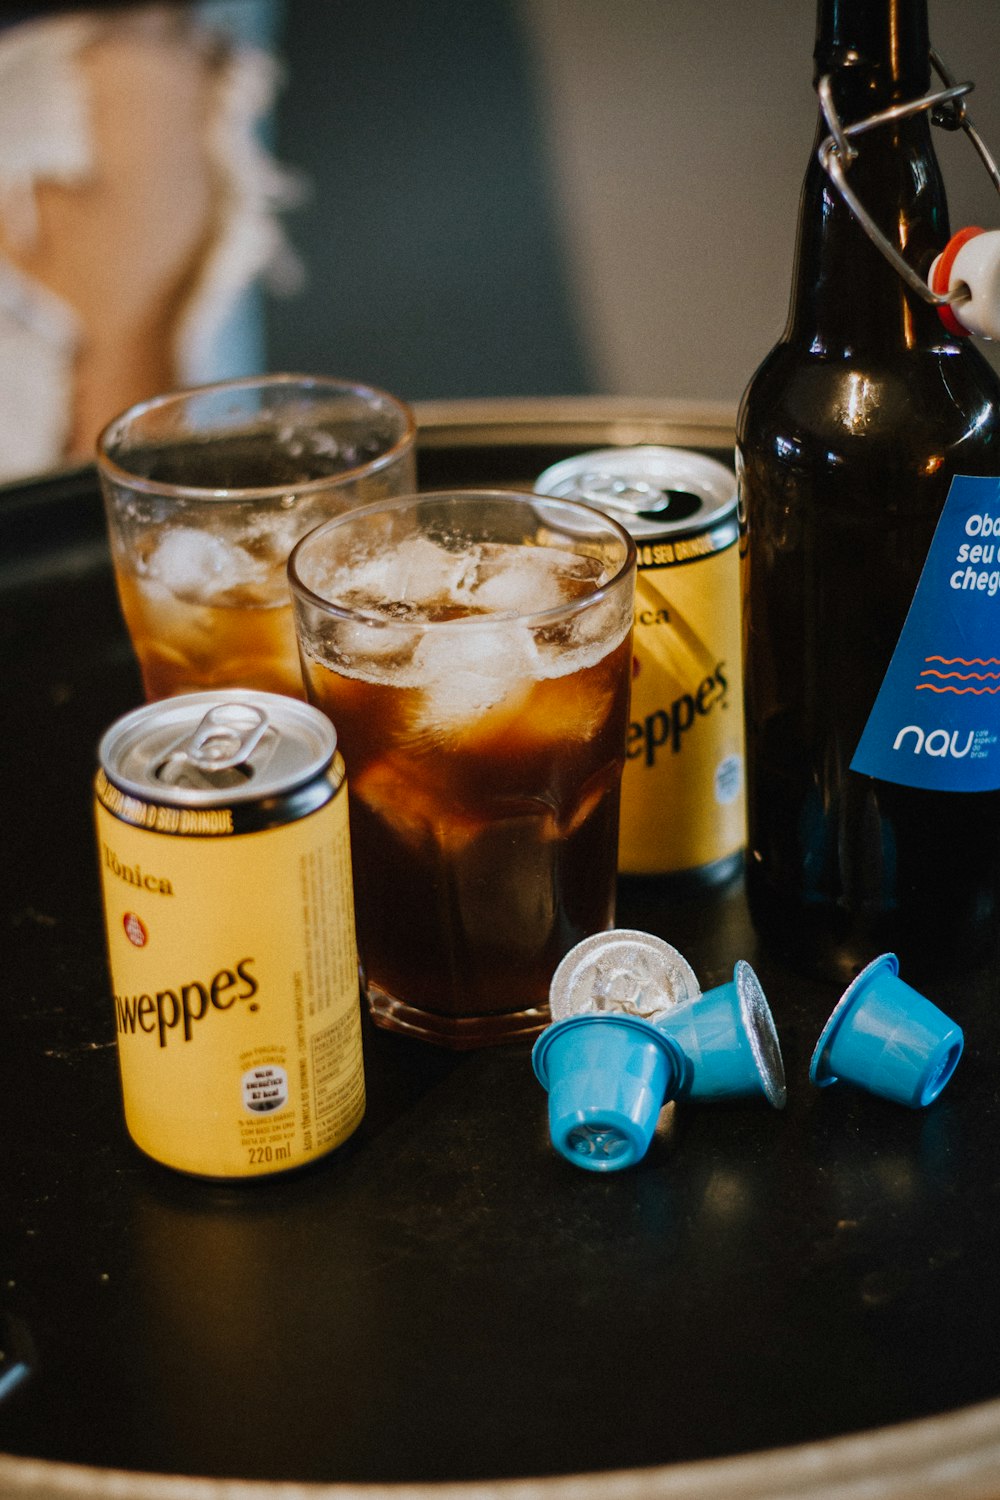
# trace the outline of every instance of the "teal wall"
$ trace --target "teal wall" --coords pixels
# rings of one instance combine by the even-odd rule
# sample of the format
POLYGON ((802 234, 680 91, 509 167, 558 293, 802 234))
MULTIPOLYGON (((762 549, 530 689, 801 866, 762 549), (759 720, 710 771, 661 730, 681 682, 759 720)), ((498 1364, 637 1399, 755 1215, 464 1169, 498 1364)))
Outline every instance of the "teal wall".
POLYGON ((284 219, 287 233, 306 268, 306 287, 291 297, 266 299, 266 359, 271 368, 295 368, 367 379, 411 399, 585 392, 591 388, 581 337, 571 307, 543 151, 537 101, 523 30, 507 0, 284 0, 276 43, 289 78, 276 103, 272 143, 279 161, 301 171, 312 185, 311 199, 284 219))

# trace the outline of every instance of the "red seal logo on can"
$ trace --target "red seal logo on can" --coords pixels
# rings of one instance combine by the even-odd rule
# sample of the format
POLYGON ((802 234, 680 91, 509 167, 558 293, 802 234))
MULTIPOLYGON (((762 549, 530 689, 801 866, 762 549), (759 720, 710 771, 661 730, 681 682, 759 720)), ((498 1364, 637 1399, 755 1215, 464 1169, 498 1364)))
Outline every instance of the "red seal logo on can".
POLYGON ((148 941, 148 931, 141 919, 134 912, 128 912, 124 915, 123 922, 124 931, 129 942, 138 948, 144 947, 148 941))

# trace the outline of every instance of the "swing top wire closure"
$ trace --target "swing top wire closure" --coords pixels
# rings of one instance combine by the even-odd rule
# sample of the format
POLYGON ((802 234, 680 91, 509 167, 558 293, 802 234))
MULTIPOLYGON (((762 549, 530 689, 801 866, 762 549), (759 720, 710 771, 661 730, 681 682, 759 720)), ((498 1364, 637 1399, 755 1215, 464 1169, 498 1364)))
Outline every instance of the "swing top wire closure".
POLYGON ((940 90, 888 108, 845 127, 840 120, 833 101, 831 79, 825 74, 818 82, 818 92, 821 108, 830 133, 819 147, 818 158, 845 202, 867 235, 911 289, 926 302, 939 306, 967 300, 970 294, 964 284, 939 295, 911 268, 881 231, 849 185, 846 174, 859 153, 852 143, 853 138, 886 124, 930 109, 932 123, 953 131, 964 129, 1000 194, 1000 168, 968 116, 965 97, 975 87, 972 82, 956 83, 933 48, 930 54, 931 63, 945 86, 940 90))

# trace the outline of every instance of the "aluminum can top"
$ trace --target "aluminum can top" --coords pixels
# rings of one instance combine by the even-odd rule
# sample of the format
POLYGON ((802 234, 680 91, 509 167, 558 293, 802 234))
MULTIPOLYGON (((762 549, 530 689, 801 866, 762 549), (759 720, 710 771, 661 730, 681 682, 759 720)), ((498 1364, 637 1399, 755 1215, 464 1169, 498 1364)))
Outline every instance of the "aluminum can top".
POLYGON ((103 736, 98 747, 98 760, 108 780, 121 791, 140 799, 198 808, 254 802, 288 793, 322 775, 333 762, 337 743, 335 730, 325 715, 307 703, 276 694, 239 688, 188 694, 144 705, 116 721, 103 736))
POLYGON ((736 480, 733 471, 718 461, 695 451, 654 445, 642 445, 629 448, 606 448, 582 453, 548 467, 535 481, 535 493, 581 501, 610 514, 636 537, 679 538, 699 534, 734 517, 737 503, 736 480))

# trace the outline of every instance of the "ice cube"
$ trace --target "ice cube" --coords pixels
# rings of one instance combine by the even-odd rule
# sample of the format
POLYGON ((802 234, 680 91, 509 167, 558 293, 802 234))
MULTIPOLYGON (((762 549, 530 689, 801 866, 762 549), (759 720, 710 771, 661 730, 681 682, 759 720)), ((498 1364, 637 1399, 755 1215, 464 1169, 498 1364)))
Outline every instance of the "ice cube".
POLYGON ((501 951, 510 962, 522 962, 544 952, 553 939, 558 918, 557 889, 558 855, 553 811, 541 801, 532 809, 522 807, 518 813, 496 817, 451 852, 451 891, 464 940, 471 949, 487 953, 501 951))
POLYGON ((537 657, 530 633, 519 624, 488 621, 485 617, 435 625, 426 630, 414 652, 408 679, 423 687, 423 698, 416 712, 415 728, 438 734, 461 728, 512 696, 519 700, 528 693, 537 672, 537 657))
POLYGON ((355 773, 349 785, 349 796, 352 803, 363 804, 412 848, 419 848, 432 834, 437 818, 437 809, 432 799, 427 798, 406 765, 398 767, 391 756, 386 756, 355 773))
POLYGON ((246 543, 252 553, 268 560, 273 563, 284 564, 299 537, 322 517, 311 520, 293 505, 283 510, 268 509, 255 512, 249 517, 240 536, 234 540, 246 543))
POLYGON ((402 544, 384 559, 388 577, 382 585, 386 598, 428 606, 461 604, 466 576, 476 560, 474 554, 452 552, 441 547, 424 537, 416 537, 402 544))
POLYGON ((159 541, 147 561, 147 575, 164 586, 177 598, 195 603, 205 603, 240 587, 266 582, 269 571, 266 564, 216 533, 181 526, 170 529, 159 541))
POLYGON ((463 577, 469 565, 468 559, 442 549, 427 538, 417 537, 371 556, 353 559, 348 566, 339 568, 320 591, 333 601, 364 613, 393 617, 427 618, 436 609, 460 604, 463 577))
POLYGON ((415 605, 428 616, 442 609, 468 607, 468 578, 475 575, 478 559, 477 549, 454 552, 441 547, 423 536, 410 539, 373 560, 366 572, 366 584, 383 602, 415 605))
POLYGON ((496 545, 484 548, 473 593, 476 605, 491 612, 519 615, 533 614, 559 607, 580 592, 579 580, 592 580, 600 567, 592 559, 558 548, 496 545))
POLYGON ((351 674, 372 681, 394 681, 399 685, 405 685, 400 675, 408 665, 413 655, 414 643, 412 629, 399 630, 390 622, 349 619, 338 619, 335 629, 328 636, 327 647, 338 664, 351 674))
POLYGON ((356 773, 350 783, 349 795, 353 803, 362 803, 413 850, 434 842, 448 855, 460 848, 479 831, 482 822, 474 822, 457 806, 446 776, 436 774, 439 767, 433 759, 398 756, 389 753, 356 773))

